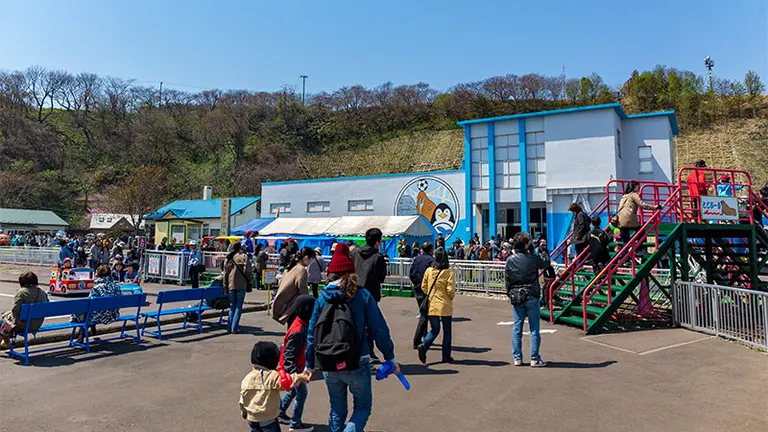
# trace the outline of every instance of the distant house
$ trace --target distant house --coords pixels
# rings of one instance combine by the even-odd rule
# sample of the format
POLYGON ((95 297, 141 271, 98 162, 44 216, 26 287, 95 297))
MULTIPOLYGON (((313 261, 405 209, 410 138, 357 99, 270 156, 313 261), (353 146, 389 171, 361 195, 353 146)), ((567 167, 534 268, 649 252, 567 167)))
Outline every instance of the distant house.
MULTIPOLYGON (((204 199, 202 200, 178 200, 164 206, 144 217, 148 225, 154 224, 154 234, 158 243, 163 237, 174 238, 181 243, 193 239, 198 240, 206 236, 217 236, 222 235, 222 199, 204 199)), ((259 218, 260 212, 260 197, 239 197, 230 199, 229 226, 231 228, 241 225, 253 219, 259 218)))
POLYGON ((9 234, 17 232, 26 232, 31 231, 41 233, 54 233, 59 230, 68 228, 69 224, 52 211, 44 210, 4 209, 0 209, 0 229, 9 234))
MULTIPOLYGON (((125 214, 97 213, 92 213, 89 227, 89 231, 96 233, 104 233, 115 230, 130 233, 134 232, 133 220, 137 220, 139 216, 135 216, 132 220, 131 215, 125 214)), ((144 225, 143 219, 138 229, 143 229, 144 225)))

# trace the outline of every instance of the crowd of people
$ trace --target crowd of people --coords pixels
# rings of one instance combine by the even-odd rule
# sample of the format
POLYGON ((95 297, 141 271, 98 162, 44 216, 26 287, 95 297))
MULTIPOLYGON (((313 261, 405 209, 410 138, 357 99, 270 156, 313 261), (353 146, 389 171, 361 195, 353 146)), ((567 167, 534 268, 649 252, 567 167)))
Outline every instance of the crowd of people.
MULTIPOLYGON (((380 252, 382 232, 374 228, 365 233, 365 245, 352 247, 346 243, 335 243, 327 270, 327 285, 318 293, 310 291, 313 276, 322 266, 319 252, 307 247, 298 250, 285 269, 272 303, 272 318, 287 328, 282 347, 269 342, 257 342, 250 357, 254 368, 242 382, 240 408, 252 431, 279 431, 281 423, 288 424, 290 431, 312 431, 313 427, 302 422, 303 408, 309 395, 307 385, 317 367, 321 368, 330 404, 329 431, 363 431, 373 407, 371 376, 372 365, 382 364, 395 373, 399 371, 387 322, 378 305, 381 298, 381 287, 387 274, 385 258, 380 252), (351 416, 346 401, 351 393, 353 404, 351 416), (280 390, 287 391, 281 399, 280 390)), ((455 276, 450 264, 451 256, 443 242, 427 242, 409 249, 408 254, 418 249, 409 276, 413 286, 419 314, 412 343, 420 361, 426 364, 429 351, 442 331, 441 362, 452 363, 452 325, 456 287, 455 276)), ((540 295, 539 272, 550 267, 546 244, 540 241, 535 248, 528 234, 518 233, 511 239, 506 268, 507 287, 513 307, 513 356, 515 365, 523 365, 521 342, 524 321, 528 319, 531 338, 530 367, 546 366, 540 355, 539 316, 540 295)), ((241 265, 247 275, 251 268, 245 260, 241 265)))

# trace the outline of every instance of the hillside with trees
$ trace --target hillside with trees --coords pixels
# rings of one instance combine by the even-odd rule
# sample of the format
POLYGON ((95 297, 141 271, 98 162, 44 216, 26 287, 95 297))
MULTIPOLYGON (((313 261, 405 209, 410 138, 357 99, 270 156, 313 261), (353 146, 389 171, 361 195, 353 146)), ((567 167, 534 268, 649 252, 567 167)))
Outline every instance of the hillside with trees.
POLYGON ((623 85, 613 89, 597 74, 579 78, 534 74, 497 76, 474 82, 460 83, 442 93, 425 83, 396 86, 389 82, 370 89, 356 84, 330 93, 308 94, 305 103, 295 89, 287 87, 277 92, 208 90, 195 93, 138 85, 131 80, 32 67, 22 71, 0 71, 0 207, 51 209, 75 225, 83 225, 89 211, 143 214, 174 198, 198 198, 204 185, 212 185, 217 196, 259 195, 262 181, 457 168, 463 153, 462 133, 455 124, 457 120, 607 103, 619 100, 628 113, 676 110, 682 135, 677 140, 677 166, 687 165, 701 156, 714 165, 748 169, 760 183, 768 179, 768 110, 760 77, 750 70, 741 81, 705 77, 689 72, 660 66, 650 71, 634 72, 623 85))

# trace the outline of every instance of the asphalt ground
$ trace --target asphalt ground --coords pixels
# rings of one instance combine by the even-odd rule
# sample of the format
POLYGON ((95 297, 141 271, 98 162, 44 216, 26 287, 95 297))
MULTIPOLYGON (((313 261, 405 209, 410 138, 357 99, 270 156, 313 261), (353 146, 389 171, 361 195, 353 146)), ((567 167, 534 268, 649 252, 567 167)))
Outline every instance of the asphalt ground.
MULTIPOLYGON (((413 298, 385 298, 381 304, 396 345, 396 356, 413 388, 406 392, 395 378, 373 383, 374 409, 366 431, 757 431, 768 431, 768 400, 765 396, 768 379, 768 356, 724 340, 681 329, 671 329, 584 337, 576 328, 543 325, 542 357, 550 363, 545 369, 511 366, 511 307, 503 301, 461 296, 455 300, 454 349, 455 364, 439 364, 439 345, 432 348, 426 365, 421 365, 410 345, 417 316, 413 298)), ((253 343, 262 339, 281 343, 285 328, 270 319, 264 311, 243 315, 243 334, 229 335, 214 326, 201 335, 191 331, 173 332, 162 342, 147 337, 141 347, 129 341, 98 344, 89 355, 79 350, 63 349, 33 357, 31 367, 7 358, 0 359, 0 431, 248 431, 238 411, 239 383, 250 369, 249 354, 253 343)), ((327 392, 320 377, 314 377, 303 421, 318 425, 317 430, 325 432, 329 407, 327 392)), ((264 293, 256 292, 248 296, 254 301, 266 300, 264 293)), ((523 353, 528 352, 526 335, 523 353)))

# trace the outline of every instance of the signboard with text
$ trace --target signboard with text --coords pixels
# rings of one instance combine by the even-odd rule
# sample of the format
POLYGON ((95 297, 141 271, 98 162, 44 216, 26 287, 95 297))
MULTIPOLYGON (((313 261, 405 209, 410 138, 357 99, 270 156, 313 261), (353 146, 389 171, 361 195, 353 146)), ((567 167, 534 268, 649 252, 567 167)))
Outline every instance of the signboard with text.
POLYGON ((273 285, 276 281, 277 271, 273 270, 264 270, 263 273, 262 279, 262 283, 265 285, 273 285))
POLYGON ((226 236, 230 235, 230 216, 231 202, 230 198, 222 198, 221 203, 221 235, 226 236))
POLYGON ((702 220, 716 220, 737 221, 739 220, 738 199, 734 197, 702 196, 701 199, 702 220))
POLYGON ((160 275, 160 268, 162 255, 158 254, 148 254, 148 266, 147 271, 149 275, 158 276, 160 275))
POLYGON ((178 255, 165 255, 165 276, 172 277, 179 277, 179 266, 180 260, 178 255))

